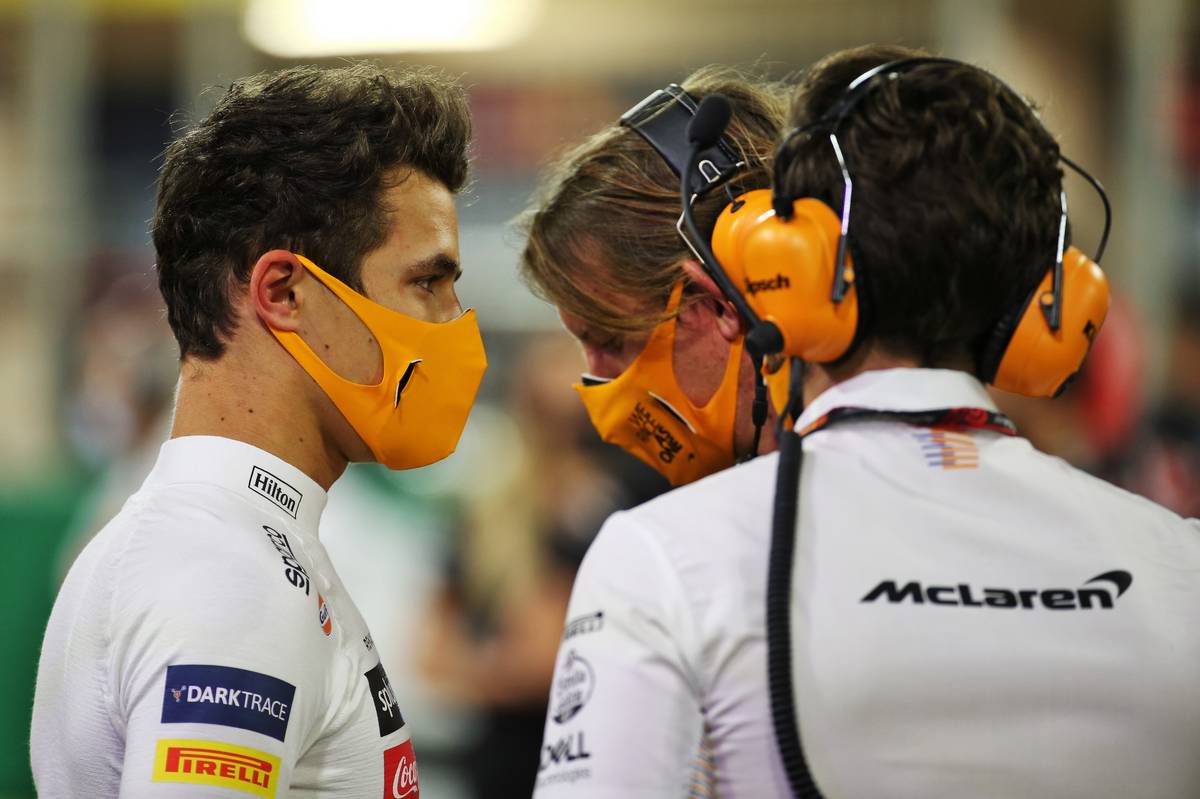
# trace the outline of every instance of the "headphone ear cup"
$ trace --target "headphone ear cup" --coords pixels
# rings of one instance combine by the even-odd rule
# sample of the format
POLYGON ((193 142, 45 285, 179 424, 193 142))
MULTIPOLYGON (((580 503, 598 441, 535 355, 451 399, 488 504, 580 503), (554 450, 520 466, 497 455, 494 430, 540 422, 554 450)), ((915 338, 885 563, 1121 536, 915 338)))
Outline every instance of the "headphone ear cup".
POLYGON ((807 197, 793 202, 793 217, 785 221, 775 216, 770 190, 759 190, 747 193, 725 209, 715 224, 712 241, 714 253, 760 319, 775 323, 784 339, 783 355, 821 363, 835 361, 847 352, 855 338, 858 322, 858 300, 851 259, 847 253, 848 289, 841 302, 834 303, 832 295, 840 221, 835 213, 821 201, 807 197))
MULTIPOLYGON (((1106 317, 1110 299, 1108 282, 1101 269, 1076 247, 1070 247, 1064 255, 1063 264, 1061 322, 1058 332, 1051 330, 1041 307, 1053 300, 1053 270, 1049 270, 1038 287, 1029 297, 1001 353, 990 381, 998 389, 1033 397, 1055 397, 1080 368, 1106 317)), ((986 354, 981 367, 981 377, 986 377, 986 354)))
POLYGON ((1024 304, 1018 309, 1005 313, 995 325, 987 337, 980 351, 977 374, 982 381, 989 384, 994 384, 999 365, 1004 356, 1019 321, 1037 292, 1035 291, 1027 297, 1024 304))

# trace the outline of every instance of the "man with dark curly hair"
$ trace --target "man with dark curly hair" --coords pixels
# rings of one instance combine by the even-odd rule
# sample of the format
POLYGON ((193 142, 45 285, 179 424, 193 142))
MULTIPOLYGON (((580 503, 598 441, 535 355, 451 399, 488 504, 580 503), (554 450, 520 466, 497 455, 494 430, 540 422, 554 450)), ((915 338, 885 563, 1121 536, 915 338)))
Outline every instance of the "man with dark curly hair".
POLYGON ((703 154, 719 189, 721 152, 737 152, 745 99, 728 94, 722 144, 699 96, 687 111, 686 86, 654 94, 567 162, 535 211, 523 267, 537 290, 554 301, 567 328, 579 339, 592 375, 578 388, 599 432, 648 461, 661 460, 678 489, 609 519, 591 544, 574 583, 546 717, 537 799, 827 796, 831 799, 1171 797, 1200 796, 1200 639, 1193 630, 1200 613, 1200 527, 1033 449, 994 405, 985 382, 1038 397, 1055 393, 1083 357, 1108 305, 1102 272, 1069 242, 1060 147, 1026 100, 984 69, 890 45, 836 52, 811 67, 792 96, 783 147, 763 148, 774 178, 771 191, 694 196, 695 238, 710 237, 731 285, 720 289, 678 243, 656 263, 629 246, 631 228, 671 243, 681 206, 680 173, 664 163, 674 154, 687 169, 703 154), (807 340, 790 387, 808 403, 786 405, 778 452, 732 466, 733 458, 760 451, 737 415, 755 389, 728 367, 757 332, 732 302, 736 291, 784 336, 807 340), (863 309, 855 324, 830 324, 839 294, 863 309), (1059 342, 1074 354, 1046 368, 1059 342), (1045 347, 1037 370, 1030 337, 1045 347), (849 257, 838 270, 839 242, 849 257))
POLYGON ((459 306, 454 284, 459 274, 455 194, 466 181, 470 121, 463 89, 434 71, 356 65, 335 69, 301 67, 235 82, 208 116, 169 147, 162 166, 153 232, 160 286, 182 358, 173 431, 145 485, 79 556, 61 590, 46 633, 38 676, 32 732, 33 770, 41 796, 166 796, 240 792, 260 797, 419 795, 411 736, 367 628, 332 566, 316 533, 328 489, 351 461, 378 461, 396 469, 422 466, 453 452, 486 364, 475 318, 459 306))

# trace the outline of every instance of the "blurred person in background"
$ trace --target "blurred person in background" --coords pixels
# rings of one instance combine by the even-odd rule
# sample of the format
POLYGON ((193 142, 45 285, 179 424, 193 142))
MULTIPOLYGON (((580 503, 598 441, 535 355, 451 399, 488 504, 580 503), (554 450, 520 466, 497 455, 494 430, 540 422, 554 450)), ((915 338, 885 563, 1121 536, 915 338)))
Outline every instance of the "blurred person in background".
MULTIPOLYGON (((522 259, 522 273, 535 292, 556 306, 566 329, 579 341, 588 373, 578 390, 601 437, 628 450, 679 486, 775 447, 770 421, 759 439, 751 413, 756 379, 738 313, 698 262, 675 227, 680 214, 679 167, 636 129, 713 94, 725 95, 734 105, 724 165, 741 164, 729 185, 737 192, 763 188, 770 184, 770 158, 784 127, 785 95, 781 85, 749 79, 729 69, 712 66, 649 98, 624 117, 630 124, 612 124, 566 154, 552 171, 543 196, 527 219, 528 241, 522 259)), ((539 765, 538 795, 577 791, 590 795, 668 795, 691 779, 706 785, 712 768, 703 727, 665 731, 654 716, 631 718, 641 710, 618 692, 623 680, 655 679, 641 673, 649 662, 622 649, 625 614, 640 612, 622 601, 599 603, 590 601, 601 575, 593 553, 584 562, 561 643, 539 765), (620 742, 622 729, 646 725, 647 735, 620 742), (650 780, 641 767, 652 762, 662 767, 658 777, 650 780), (573 706, 561 698, 584 694, 573 706)), ((722 743, 756 751, 766 763, 771 751, 769 707, 752 701, 736 711, 738 732, 722 743)), ((719 187, 696 199, 697 224, 707 236, 730 196, 719 187)), ((748 648, 724 664, 731 679, 753 683, 761 678, 760 652, 748 648)), ((657 561, 655 554, 631 552, 630 573, 643 574, 641 560, 657 561)), ((657 578, 643 589, 653 591, 663 586, 657 578)))
POLYGON ((84 303, 84 315, 79 321, 79 351, 75 382, 68 386, 66 430, 69 440, 88 470, 98 473, 98 478, 80 502, 62 544, 53 583, 57 588, 86 542, 118 513, 124 503, 139 487, 152 468, 170 428, 170 415, 178 370, 177 347, 164 320, 163 302, 148 271, 132 270, 122 259, 102 258, 94 264, 95 297, 84 303))
POLYGON ((37 680, 31 744, 34 776, 41 796, 194 796, 198 786, 274 796, 418 796, 411 733, 369 632, 316 536, 328 489, 351 461, 377 461, 397 470, 432 463, 454 450, 486 364, 473 313, 463 313, 453 285, 459 274, 455 194, 466 179, 470 121, 462 88, 433 70, 390 71, 364 64, 332 69, 301 67, 235 81, 209 115, 169 147, 162 166, 153 231, 160 287, 180 352, 180 380, 171 435, 144 485, 76 560, 60 592, 46 632, 37 680))
POLYGON ((1200 272, 1194 278, 1182 280, 1175 295, 1175 321, 1170 333, 1164 392, 1126 451, 1126 457, 1118 460, 1113 469, 1116 479, 1123 485, 1185 516, 1200 517, 1200 272))
MULTIPOLYGON (((1082 253, 1067 246, 1060 149, 1027 101, 986 71, 898 47, 872 46, 833 54, 811 68, 795 94, 789 120, 796 132, 776 155, 777 180, 767 206, 748 198, 752 228, 777 243, 769 264, 784 271, 768 285, 745 285, 797 303, 802 268, 824 271, 814 316, 832 303, 827 287, 845 274, 834 261, 852 173, 854 216, 846 238, 858 317, 840 351, 808 365, 803 380, 804 409, 786 443, 805 452, 802 479, 795 477, 800 515, 782 535, 795 544, 795 588, 781 599, 792 606, 784 685, 778 696, 768 689, 767 597, 777 454, 713 474, 608 521, 587 554, 573 591, 551 695, 538 796, 909 796, 1180 796, 1197 794, 1200 693, 1192 676, 1200 641, 1191 631, 1200 600, 1193 576, 1200 567, 1200 527, 1034 450, 995 407, 983 386, 1008 369, 1009 341, 1032 330, 1051 339, 1041 306, 1062 309, 1062 335, 1083 356, 1108 304, 1087 308, 1084 286, 1103 284, 1082 253), (1066 297, 1042 289, 1064 257, 1071 259, 1066 297)), ((576 251, 577 292, 605 291, 605 262, 586 263, 576 251)), ((564 321, 590 348, 599 342, 566 311, 564 321)), ((578 223, 622 241, 622 226, 578 223)), ((660 306, 628 302, 632 320, 660 306)), ((787 335, 803 335, 813 320, 803 315, 787 335)), ((640 367, 640 339, 624 374, 640 367)), ((1054 394, 1066 374, 1042 392, 1054 394)))
POLYGON ((582 557, 605 518, 615 511, 641 503, 658 493, 666 484, 648 467, 599 441, 577 399, 561 389, 578 371, 578 349, 565 335, 547 334, 532 338, 522 350, 511 378, 509 406, 518 438, 502 445, 504 469, 497 469, 494 457, 482 464, 490 473, 465 480, 460 538, 419 648, 423 672, 434 689, 449 701, 478 711, 481 726, 460 762, 473 797, 527 797, 534 788, 552 672, 572 583, 582 557))

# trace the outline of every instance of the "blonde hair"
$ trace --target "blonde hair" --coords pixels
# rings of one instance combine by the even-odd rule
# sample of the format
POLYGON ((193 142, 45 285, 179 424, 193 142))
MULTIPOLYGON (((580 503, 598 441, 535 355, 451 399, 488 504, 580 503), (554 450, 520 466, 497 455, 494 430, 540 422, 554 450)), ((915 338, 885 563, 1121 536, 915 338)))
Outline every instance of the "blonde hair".
MULTIPOLYGON (((552 168, 538 200, 523 218, 527 241, 521 260, 521 275, 536 295, 600 329, 620 333, 641 333, 664 321, 665 314, 632 313, 604 295, 635 298, 652 307, 664 307, 671 289, 684 275, 682 262, 693 256, 675 229, 680 212, 679 179, 657 152, 632 129, 613 123, 566 153, 552 168)), ((726 136, 749 166, 732 183, 734 192, 769 187, 771 158, 783 131, 788 93, 782 84, 750 78, 729 67, 708 66, 692 74, 680 85, 697 100, 718 92, 729 99, 734 109, 726 136)), ((695 212, 698 225, 707 236, 728 200, 724 191, 714 191, 697 201, 695 212)))

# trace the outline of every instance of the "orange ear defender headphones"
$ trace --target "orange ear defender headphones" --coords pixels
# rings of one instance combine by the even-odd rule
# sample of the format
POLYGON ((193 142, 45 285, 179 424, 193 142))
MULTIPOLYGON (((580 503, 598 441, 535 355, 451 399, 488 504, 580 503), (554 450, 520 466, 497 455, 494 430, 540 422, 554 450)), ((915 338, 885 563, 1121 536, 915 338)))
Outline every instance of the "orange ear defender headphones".
MULTIPOLYGON (((726 208, 718 218, 712 237, 712 251, 732 282, 745 288, 748 303, 760 319, 778 327, 783 341, 782 354, 824 364, 844 357, 863 334, 855 270, 848 250, 853 191, 851 174, 838 139, 840 125, 880 80, 895 80, 914 67, 931 63, 962 63, 944 58, 913 58, 885 64, 868 71, 851 83, 841 100, 816 124, 792 132, 779 150, 774 166, 774 189, 748 193, 726 208), (821 200, 789 197, 782 191, 782 176, 786 174, 788 143, 824 129, 842 173, 844 187, 840 221, 833 210, 821 200)), ((977 377, 1001 389, 1033 397, 1055 397, 1078 371, 1107 313, 1109 294, 1107 281, 1099 266, 1111 223, 1111 207, 1101 184, 1071 160, 1060 155, 1061 161, 1085 178, 1099 193, 1105 208, 1105 230, 1094 261, 1067 243, 1066 192, 1059 194, 1062 208, 1055 257, 1039 285, 1031 291, 1021 306, 1003 315, 978 358, 977 377)))
MULTIPOLYGON (((759 368, 766 355, 785 355, 792 359, 789 401, 780 417, 779 454, 766 591, 767 674, 777 746, 793 795, 807 799, 821 798, 804 756, 792 687, 790 607, 803 449, 801 436, 781 424, 787 416, 797 419, 802 411, 803 362, 830 363, 847 356, 864 336, 857 275, 848 249, 854 183, 837 135, 842 122, 880 80, 894 80, 915 67, 933 63, 962 64, 954 59, 923 57, 885 63, 858 76, 822 120, 791 132, 775 154, 773 187, 733 197, 727 182, 744 166, 723 134, 732 113, 728 100, 713 94, 698 104, 676 85, 655 93, 620 119, 648 140, 680 176, 682 209, 678 231, 747 325, 746 348, 759 368), (840 216, 820 199, 789 197, 782 189, 790 143, 820 131, 826 133, 844 181, 840 216), (691 206, 702 193, 723 185, 730 201, 716 221, 710 244, 697 228, 691 206)), ((1094 260, 1067 244, 1067 194, 1060 192, 1061 213, 1054 261, 1022 303, 998 319, 977 358, 977 376, 1000 389, 1035 397, 1055 397, 1079 370, 1106 316, 1109 303, 1108 281, 1099 267, 1111 226, 1111 206, 1101 183, 1061 153, 1058 159, 1086 180, 1098 192, 1105 210, 1105 225, 1094 260)), ((766 417, 765 391, 760 368, 753 415, 758 428, 766 417)))

